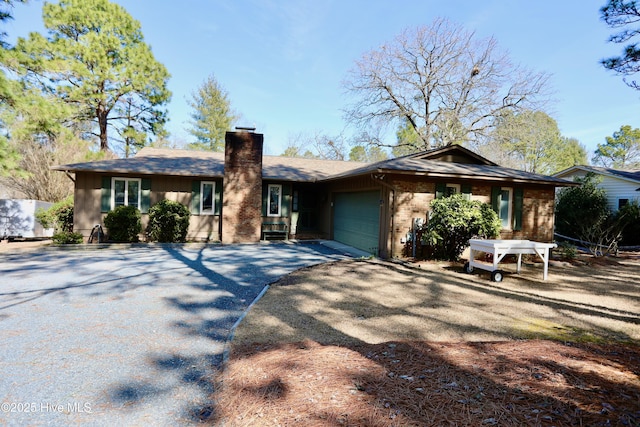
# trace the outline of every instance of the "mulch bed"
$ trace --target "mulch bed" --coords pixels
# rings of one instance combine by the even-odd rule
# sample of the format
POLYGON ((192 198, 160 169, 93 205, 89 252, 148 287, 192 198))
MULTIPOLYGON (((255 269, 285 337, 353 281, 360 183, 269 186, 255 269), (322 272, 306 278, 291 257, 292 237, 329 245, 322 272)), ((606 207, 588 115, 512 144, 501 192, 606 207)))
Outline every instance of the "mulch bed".
POLYGON ((230 361, 219 379, 214 423, 229 426, 433 426, 640 426, 640 347, 624 344, 599 345, 593 344, 572 344, 540 340, 474 343, 400 342, 345 347, 319 344, 311 341, 289 344, 252 344, 234 347, 230 361))

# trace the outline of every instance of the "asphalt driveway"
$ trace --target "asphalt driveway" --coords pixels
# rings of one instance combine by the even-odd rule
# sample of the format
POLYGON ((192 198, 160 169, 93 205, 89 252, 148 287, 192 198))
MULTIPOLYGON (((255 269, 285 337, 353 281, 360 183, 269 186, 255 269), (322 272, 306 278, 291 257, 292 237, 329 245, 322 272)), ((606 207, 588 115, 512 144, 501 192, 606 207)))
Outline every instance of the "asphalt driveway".
POLYGON ((221 362, 225 342, 232 326, 266 285, 296 269, 346 257, 342 252, 317 243, 301 244, 240 245, 191 247, 187 246, 163 246, 92 250, 50 250, 0 255, 0 425, 167 425, 192 424, 210 415, 212 410, 213 377, 221 362))

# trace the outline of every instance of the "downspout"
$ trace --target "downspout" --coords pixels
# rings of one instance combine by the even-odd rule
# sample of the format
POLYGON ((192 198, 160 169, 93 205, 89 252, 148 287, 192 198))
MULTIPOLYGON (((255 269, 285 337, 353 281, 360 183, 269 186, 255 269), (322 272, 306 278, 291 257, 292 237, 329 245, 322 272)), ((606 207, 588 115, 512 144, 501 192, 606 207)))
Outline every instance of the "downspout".
POLYGON ((372 173, 371 176, 372 179, 379 182, 383 186, 390 190, 392 195, 391 212, 391 249, 390 258, 392 258, 394 253, 395 245, 395 209, 396 193, 397 189, 393 186, 385 181, 384 182, 385 175, 372 173))

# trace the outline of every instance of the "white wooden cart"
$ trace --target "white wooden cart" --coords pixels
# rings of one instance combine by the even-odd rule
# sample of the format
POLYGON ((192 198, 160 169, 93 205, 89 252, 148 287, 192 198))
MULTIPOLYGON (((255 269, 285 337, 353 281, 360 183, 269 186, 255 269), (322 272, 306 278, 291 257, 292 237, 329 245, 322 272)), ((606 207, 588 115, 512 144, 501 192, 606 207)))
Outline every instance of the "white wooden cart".
POLYGON ((526 240, 494 240, 470 239, 470 255, 469 260, 464 266, 465 273, 471 273, 476 268, 491 272, 491 280, 497 282, 501 282, 505 273, 497 268, 499 263, 507 254, 517 254, 517 271, 519 274, 521 267, 521 260, 522 254, 537 254, 542 260, 544 264, 543 279, 546 280, 548 273, 548 265, 550 253, 550 249, 558 247, 555 243, 543 243, 526 240), (483 253, 492 254, 493 264, 476 261, 478 253, 483 253))

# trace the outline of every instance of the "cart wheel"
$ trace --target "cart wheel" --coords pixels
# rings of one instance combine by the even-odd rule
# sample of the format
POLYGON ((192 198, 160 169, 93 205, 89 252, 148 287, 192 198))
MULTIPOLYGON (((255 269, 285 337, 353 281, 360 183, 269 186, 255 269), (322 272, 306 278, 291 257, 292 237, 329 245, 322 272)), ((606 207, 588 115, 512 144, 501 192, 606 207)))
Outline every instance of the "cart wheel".
POLYGON ((471 266, 469 262, 466 262, 463 268, 465 273, 469 274, 473 272, 473 266, 471 266))
POLYGON ((496 270, 491 273, 491 280, 495 282, 501 282, 503 279, 503 272, 500 270, 496 270))

